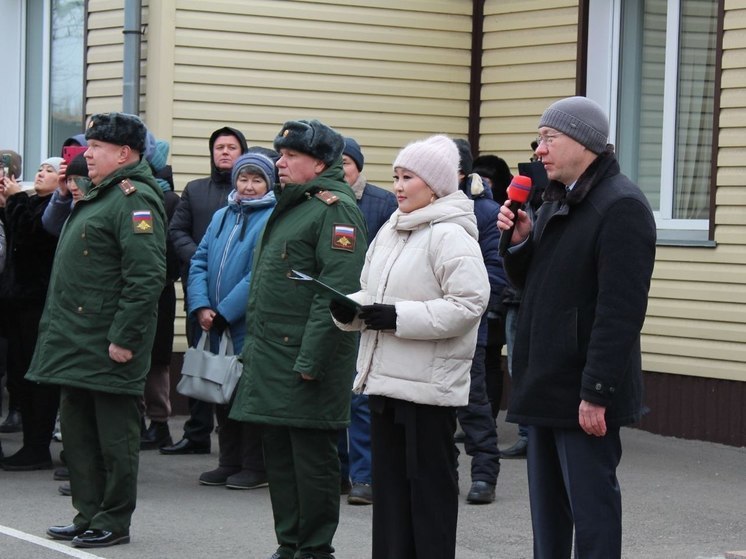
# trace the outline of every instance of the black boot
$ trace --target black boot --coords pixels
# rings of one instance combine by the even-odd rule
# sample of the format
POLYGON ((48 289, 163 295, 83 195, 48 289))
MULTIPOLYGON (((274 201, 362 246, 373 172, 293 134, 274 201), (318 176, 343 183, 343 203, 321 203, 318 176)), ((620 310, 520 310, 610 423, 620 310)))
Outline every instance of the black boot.
POLYGON ((23 446, 20 450, 11 456, 6 457, 0 462, 0 466, 7 471, 27 471, 47 469, 52 469, 52 464, 51 455, 48 448, 38 447, 23 446))
POLYGON ((0 426, 0 432, 5 433, 9 433, 20 432, 22 429, 22 419, 20 411, 15 409, 10 409, 4 422, 0 426))
POLYGON ((152 450, 157 449, 163 446, 169 446, 173 444, 168 425, 166 422, 151 421, 150 425, 141 436, 140 450, 152 450))

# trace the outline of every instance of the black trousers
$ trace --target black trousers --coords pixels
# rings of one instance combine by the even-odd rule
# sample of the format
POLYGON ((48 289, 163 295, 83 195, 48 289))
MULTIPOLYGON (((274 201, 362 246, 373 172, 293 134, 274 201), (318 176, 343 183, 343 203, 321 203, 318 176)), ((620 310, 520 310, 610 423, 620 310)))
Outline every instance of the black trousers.
POLYGON ((456 458, 453 439, 456 421, 456 408, 423 405, 372 395, 369 400, 371 416, 373 490, 373 559, 405 558, 410 559, 455 559, 458 507, 458 488, 456 458))
POLYGON ((622 519, 621 493, 616 474, 622 451, 618 427, 609 429, 604 437, 591 436, 579 429, 563 429, 529 426, 527 466, 534 544, 534 559, 568 559, 571 555, 574 529, 575 535, 575 558, 580 559, 617 559, 621 557, 622 519))
POLYGON ((469 400, 467 406, 458 409, 457 416, 464 433, 464 448, 467 454, 472 457, 471 466, 471 481, 483 481, 495 486, 499 474, 500 466, 500 458, 496 425, 486 390, 485 377, 485 359, 486 347, 477 345, 470 373, 470 385, 469 400))
POLYGON ((261 473, 265 472, 262 441, 261 427, 255 424, 233 420, 228 417, 230 410, 230 405, 215 405, 215 412, 219 428, 218 434, 219 450, 219 466, 234 467, 261 473))

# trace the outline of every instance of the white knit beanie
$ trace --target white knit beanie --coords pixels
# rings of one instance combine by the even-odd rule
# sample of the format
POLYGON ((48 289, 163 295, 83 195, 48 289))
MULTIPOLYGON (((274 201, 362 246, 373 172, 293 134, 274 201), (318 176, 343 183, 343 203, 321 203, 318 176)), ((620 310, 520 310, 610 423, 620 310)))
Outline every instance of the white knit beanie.
POLYGON ((393 165, 394 169, 403 168, 412 172, 422 179, 439 198, 453 193, 458 190, 458 175, 460 159, 458 149, 452 139, 444 135, 437 135, 411 143, 400 151, 393 165))
POLYGON ((55 171, 55 172, 59 173, 61 165, 64 160, 60 157, 49 157, 40 163, 40 167, 44 165, 48 165, 52 167, 55 171))

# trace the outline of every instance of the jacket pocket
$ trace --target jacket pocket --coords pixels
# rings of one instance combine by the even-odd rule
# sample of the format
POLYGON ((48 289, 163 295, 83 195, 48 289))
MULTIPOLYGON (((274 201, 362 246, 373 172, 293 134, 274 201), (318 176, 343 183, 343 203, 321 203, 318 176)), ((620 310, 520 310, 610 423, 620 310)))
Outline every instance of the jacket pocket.
POLYGON ((60 306, 66 311, 71 312, 77 315, 95 315, 100 314, 104 304, 104 298, 102 294, 94 291, 89 291, 83 288, 78 292, 74 293, 62 292, 59 295, 60 306))
POLYGON ((275 322, 257 322, 260 337, 270 343, 282 346, 291 347, 297 347, 301 345, 305 328, 303 325, 275 322))

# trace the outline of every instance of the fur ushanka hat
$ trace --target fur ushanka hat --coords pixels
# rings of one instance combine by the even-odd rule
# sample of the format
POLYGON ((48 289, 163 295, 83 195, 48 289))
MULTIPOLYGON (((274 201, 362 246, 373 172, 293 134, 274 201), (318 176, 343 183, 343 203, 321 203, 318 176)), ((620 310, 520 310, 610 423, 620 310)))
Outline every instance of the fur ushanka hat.
POLYGON ((331 165, 341 157, 344 145, 344 140, 341 134, 318 120, 299 120, 286 122, 274 141, 274 149, 278 151, 283 148, 295 150, 309 155, 324 162, 327 167, 331 165))
POLYGON ((141 119, 137 116, 125 113, 114 112, 96 114, 92 116, 85 134, 86 140, 97 140, 121 146, 126 145, 144 155, 146 143, 147 128, 141 119))

